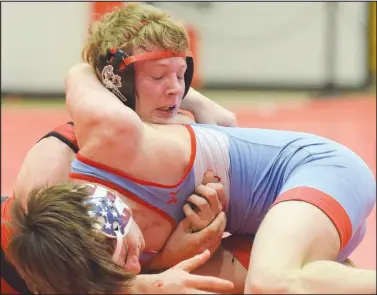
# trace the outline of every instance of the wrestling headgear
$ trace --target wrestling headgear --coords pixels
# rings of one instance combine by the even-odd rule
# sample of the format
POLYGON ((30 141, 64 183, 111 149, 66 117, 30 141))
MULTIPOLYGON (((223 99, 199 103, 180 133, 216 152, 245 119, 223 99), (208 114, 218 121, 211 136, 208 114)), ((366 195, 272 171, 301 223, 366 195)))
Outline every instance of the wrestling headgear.
POLYGON ((185 91, 183 97, 185 97, 190 87, 193 78, 194 66, 192 54, 190 51, 175 53, 168 51, 150 52, 134 55, 130 55, 119 49, 109 49, 106 55, 101 55, 98 61, 97 72, 101 75, 100 79, 103 85, 111 91, 127 106, 134 110, 135 110, 135 74, 134 63, 139 61, 175 57, 186 57, 187 69, 184 76, 185 86, 185 91))
POLYGON ((129 207, 119 198, 121 197, 115 195, 104 187, 98 185, 88 184, 87 189, 91 196, 86 201, 87 204, 91 206, 88 214, 97 220, 96 229, 101 231, 109 238, 117 239, 116 247, 113 256, 114 262, 118 261, 121 250, 122 249, 123 239, 129 232, 133 219, 129 207))

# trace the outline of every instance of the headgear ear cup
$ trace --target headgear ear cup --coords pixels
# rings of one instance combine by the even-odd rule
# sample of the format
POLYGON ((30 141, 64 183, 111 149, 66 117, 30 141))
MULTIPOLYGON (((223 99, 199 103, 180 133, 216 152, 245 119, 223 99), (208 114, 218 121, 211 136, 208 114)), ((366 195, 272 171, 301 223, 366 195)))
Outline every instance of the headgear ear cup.
POLYGON ((185 83, 185 91, 183 96, 182 99, 186 96, 191 86, 192 81, 193 79, 194 69, 194 65, 193 58, 191 57, 186 57, 186 61, 187 67, 184 77, 185 83))
POLYGON ((124 59, 129 56, 123 51, 119 49, 115 50, 109 49, 106 54, 99 57, 98 67, 97 68, 101 76, 100 81, 101 79, 102 84, 115 94, 121 101, 124 104, 134 110, 135 110, 135 87, 134 82, 135 78, 134 71, 134 65, 132 64, 125 66, 124 59), (106 77, 104 77, 106 69, 109 65, 110 67, 111 75, 118 76, 120 84, 118 85, 106 85, 106 77))

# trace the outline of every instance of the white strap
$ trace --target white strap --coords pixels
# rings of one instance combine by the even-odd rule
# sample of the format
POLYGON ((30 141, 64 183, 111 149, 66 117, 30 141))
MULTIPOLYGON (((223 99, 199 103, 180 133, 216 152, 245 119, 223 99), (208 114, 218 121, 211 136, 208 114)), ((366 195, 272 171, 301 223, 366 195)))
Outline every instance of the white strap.
POLYGON ((122 235, 119 230, 115 231, 117 238, 117 242, 115 250, 113 256, 113 260, 115 263, 119 263, 119 257, 121 253, 123 242, 123 235, 122 235))

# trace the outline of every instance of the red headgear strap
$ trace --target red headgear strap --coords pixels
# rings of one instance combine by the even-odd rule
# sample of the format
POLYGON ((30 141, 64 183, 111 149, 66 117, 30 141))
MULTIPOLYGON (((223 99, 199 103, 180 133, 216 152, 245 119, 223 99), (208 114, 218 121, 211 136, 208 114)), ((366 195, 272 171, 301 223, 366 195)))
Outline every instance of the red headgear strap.
POLYGON ((192 52, 188 50, 183 52, 174 53, 170 51, 152 52, 148 52, 135 55, 129 56, 123 59, 124 63, 120 65, 119 69, 122 70, 127 66, 133 63, 140 61, 155 59, 169 58, 172 57, 193 57, 192 52))

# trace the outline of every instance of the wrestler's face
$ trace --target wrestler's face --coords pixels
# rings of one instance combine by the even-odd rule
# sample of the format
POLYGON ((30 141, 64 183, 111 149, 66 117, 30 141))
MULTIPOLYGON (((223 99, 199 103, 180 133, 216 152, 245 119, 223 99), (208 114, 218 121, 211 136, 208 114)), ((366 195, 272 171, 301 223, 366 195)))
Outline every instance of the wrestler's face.
POLYGON ((90 196, 85 202, 90 206, 88 212, 90 216, 95 218, 97 222, 94 226, 106 236, 108 240, 113 246, 113 250, 112 257, 113 261, 122 267, 127 271, 138 274, 141 270, 139 260, 140 254, 143 252, 145 245, 144 239, 140 229, 133 217, 132 211, 122 199, 114 192, 107 189, 107 188, 97 184, 86 184, 87 190, 90 196))
POLYGON ((136 111, 143 121, 154 123, 159 123, 163 124, 175 117, 180 106, 185 89, 184 75, 187 68, 186 59, 182 57, 172 57, 170 58, 140 61, 135 63, 135 75, 136 97, 136 111))

